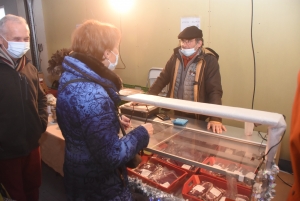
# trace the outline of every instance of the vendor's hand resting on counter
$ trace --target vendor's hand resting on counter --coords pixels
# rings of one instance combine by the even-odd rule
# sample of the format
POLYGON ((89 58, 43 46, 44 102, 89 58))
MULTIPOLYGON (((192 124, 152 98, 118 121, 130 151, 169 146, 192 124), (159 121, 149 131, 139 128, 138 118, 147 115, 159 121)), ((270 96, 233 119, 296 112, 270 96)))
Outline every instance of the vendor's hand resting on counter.
POLYGON ((216 121, 210 121, 209 123, 208 121, 207 128, 209 130, 213 130, 211 131, 219 134, 220 134, 224 131, 227 131, 226 127, 221 123, 216 121))

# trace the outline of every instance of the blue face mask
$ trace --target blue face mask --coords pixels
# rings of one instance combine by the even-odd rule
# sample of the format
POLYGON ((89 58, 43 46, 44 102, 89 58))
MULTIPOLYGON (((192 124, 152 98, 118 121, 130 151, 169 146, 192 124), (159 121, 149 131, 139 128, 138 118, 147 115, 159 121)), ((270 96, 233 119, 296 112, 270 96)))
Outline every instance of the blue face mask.
POLYGON ((21 58, 30 48, 30 43, 28 42, 21 42, 7 41, 2 35, 2 37, 8 44, 8 48, 6 50, 9 55, 14 58, 21 58))
POLYGON ((108 59, 109 63, 108 69, 113 70, 111 71, 115 70, 116 67, 118 63, 118 59, 119 55, 114 53, 115 52, 111 51, 116 57, 116 59, 115 63, 111 63, 108 59))
POLYGON ((189 48, 191 49, 180 49, 181 53, 186 56, 190 56, 196 52, 197 51, 193 48, 189 48))

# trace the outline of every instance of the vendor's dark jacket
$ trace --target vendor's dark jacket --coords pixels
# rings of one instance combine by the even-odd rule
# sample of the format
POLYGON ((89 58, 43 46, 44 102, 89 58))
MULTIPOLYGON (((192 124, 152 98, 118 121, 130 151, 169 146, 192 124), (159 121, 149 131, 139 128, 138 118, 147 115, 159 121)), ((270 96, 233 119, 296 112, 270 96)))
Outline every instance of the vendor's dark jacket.
POLYGON ((47 100, 45 94, 40 85, 37 69, 27 59, 26 64, 22 70, 18 72, 0 60, 0 160, 5 159, 11 159, 28 155, 31 151, 39 146, 38 142, 41 135, 46 130, 48 118, 47 107, 47 100))
MULTIPOLYGON (((218 61, 218 54, 209 48, 202 48, 201 54, 197 55, 193 62, 197 63, 201 60, 203 60, 203 64, 205 64, 204 68, 203 65, 199 76, 202 76, 202 82, 198 82, 198 99, 197 97, 198 102, 222 105, 222 100, 221 102, 223 92, 221 83, 221 79, 218 61)), ((182 65, 183 61, 179 52, 181 47, 174 48, 174 52, 161 73, 154 83, 149 89, 148 94, 156 95, 160 93, 165 86, 169 84, 169 89, 173 88, 172 84, 174 83, 173 80, 176 79, 176 75, 174 75, 176 61, 178 58, 182 65)), ((212 121, 217 121, 221 122, 221 118, 214 117, 210 117, 209 120, 212 121)), ((166 97, 170 97, 171 91, 169 90, 166 97)), ((207 117, 203 116, 199 118, 203 120, 207 117)))

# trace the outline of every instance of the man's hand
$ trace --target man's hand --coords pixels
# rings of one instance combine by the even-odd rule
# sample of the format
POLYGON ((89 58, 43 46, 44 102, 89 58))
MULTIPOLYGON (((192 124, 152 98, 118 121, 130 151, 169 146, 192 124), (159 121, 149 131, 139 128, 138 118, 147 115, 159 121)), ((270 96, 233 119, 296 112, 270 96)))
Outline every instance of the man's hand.
POLYGON ((129 118, 124 115, 122 115, 120 119, 120 121, 123 126, 125 130, 131 127, 131 123, 129 118))
POLYGON ((210 129, 215 133, 221 134, 223 131, 226 131, 226 127, 220 122, 214 121, 209 121, 207 127, 208 131, 210 129))

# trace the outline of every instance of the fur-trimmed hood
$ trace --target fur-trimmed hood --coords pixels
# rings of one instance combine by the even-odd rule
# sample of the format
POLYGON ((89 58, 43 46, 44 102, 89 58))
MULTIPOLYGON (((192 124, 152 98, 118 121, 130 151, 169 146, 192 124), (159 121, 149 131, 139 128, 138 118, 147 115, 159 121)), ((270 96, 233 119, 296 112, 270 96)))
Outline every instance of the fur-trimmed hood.
POLYGON ((60 88, 72 80, 80 79, 84 79, 98 84, 102 86, 106 91, 112 100, 114 101, 115 105, 119 105, 120 99, 118 93, 122 87, 122 82, 120 77, 112 71, 106 67, 100 62, 94 58, 80 53, 73 52, 68 56, 65 57, 62 65, 64 69, 64 72, 60 79, 59 84, 60 82, 60 88))
MULTIPOLYGON (((114 84, 118 92, 119 91, 122 89, 122 81, 120 77, 117 74, 110 70, 106 67, 100 62, 94 58, 93 57, 82 54, 83 53, 72 52, 70 55, 70 57, 74 58, 80 61, 85 64, 88 68, 101 77, 110 81, 114 84)), ((89 75, 89 73, 82 72, 82 75, 87 76, 87 78, 93 79, 93 75, 89 75)))

